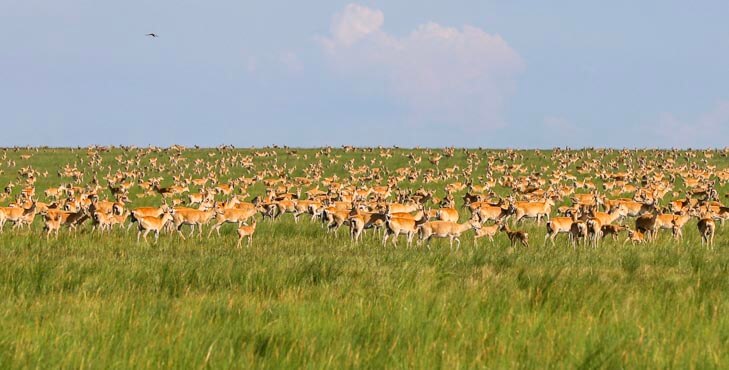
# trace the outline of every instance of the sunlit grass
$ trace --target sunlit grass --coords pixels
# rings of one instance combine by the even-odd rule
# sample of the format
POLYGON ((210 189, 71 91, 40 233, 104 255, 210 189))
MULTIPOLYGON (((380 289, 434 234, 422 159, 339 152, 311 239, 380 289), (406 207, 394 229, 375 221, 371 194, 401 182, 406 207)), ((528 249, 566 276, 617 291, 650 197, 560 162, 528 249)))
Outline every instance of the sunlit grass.
MULTIPOLYGON (((461 250, 450 251, 447 240, 435 240, 430 251, 419 245, 409 250, 401 237, 399 248, 382 247, 380 237, 369 232, 357 246, 350 242, 345 228, 329 236, 319 223, 299 222, 286 215, 280 221, 260 223, 252 247, 237 249, 234 227, 226 224, 220 237, 182 239, 163 233, 158 244, 136 243, 133 231, 100 236, 85 229, 74 234, 62 230, 60 238, 45 241, 37 221, 32 230, 11 231, 8 226, 0 236, 0 367, 182 368, 321 367, 471 368, 556 367, 722 368, 728 365, 729 311, 729 233, 720 226, 714 251, 701 246, 694 220, 686 226, 682 243, 663 233, 655 244, 634 245, 608 241, 596 249, 583 246, 575 250, 560 235, 556 247, 543 245, 544 225, 522 224, 532 238, 530 248, 510 248, 503 233, 493 245, 483 239, 474 247, 470 232, 463 236, 461 250)), ((30 160, 36 169, 48 168, 53 175, 38 180, 38 189, 65 181, 55 176, 55 169, 74 158, 64 150, 65 160, 46 161, 40 154, 30 160)), ((4 183, 15 176, 5 167, 4 183)), ((443 184, 427 185, 442 192, 443 184)), ((151 204, 160 200, 141 198, 151 204)))

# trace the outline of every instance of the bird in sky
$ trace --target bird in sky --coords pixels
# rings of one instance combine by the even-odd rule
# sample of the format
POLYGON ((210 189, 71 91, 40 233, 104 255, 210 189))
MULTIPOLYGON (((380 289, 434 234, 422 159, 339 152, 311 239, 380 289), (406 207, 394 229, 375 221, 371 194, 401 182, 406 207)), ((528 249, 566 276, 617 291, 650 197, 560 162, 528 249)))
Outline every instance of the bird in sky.
POLYGON ((149 36, 153 38, 157 38, 158 36, 154 33, 150 33, 145 36, 149 36))

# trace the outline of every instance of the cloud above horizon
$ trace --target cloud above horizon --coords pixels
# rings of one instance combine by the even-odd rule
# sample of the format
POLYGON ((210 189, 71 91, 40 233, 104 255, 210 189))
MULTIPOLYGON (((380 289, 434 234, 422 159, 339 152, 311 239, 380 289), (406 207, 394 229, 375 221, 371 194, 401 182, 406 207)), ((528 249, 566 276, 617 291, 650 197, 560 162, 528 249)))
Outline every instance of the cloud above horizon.
POLYGON ((410 123, 415 126, 435 124, 461 128, 467 131, 474 131, 505 126, 504 109, 508 99, 515 89, 515 76, 525 68, 522 58, 500 35, 488 33, 479 28, 466 25, 459 29, 445 26, 432 22, 420 25, 403 37, 387 33, 384 29, 384 12, 356 4, 350 4, 333 16, 329 36, 320 39, 320 45, 336 70, 351 81, 372 80, 382 81, 385 87, 385 93, 407 112, 410 123))

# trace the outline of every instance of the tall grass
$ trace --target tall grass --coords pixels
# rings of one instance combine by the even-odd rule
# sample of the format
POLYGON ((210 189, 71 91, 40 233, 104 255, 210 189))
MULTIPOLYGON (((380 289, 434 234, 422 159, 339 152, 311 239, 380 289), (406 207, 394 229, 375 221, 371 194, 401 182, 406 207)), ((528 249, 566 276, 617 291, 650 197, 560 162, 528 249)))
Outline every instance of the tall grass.
MULTIPOLYGON (((597 248, 581 247, 575 250, 560 237, 556 246, 542 245, 543 225, 524 224, 533 238, 531 248, 510 248, 503 234, 493 244, 482 241, 474 246, 470 233, 464 236, 461 250, 451 251, 446 240, 435 241, 430 249, 383 246, 380 238, 369 232, 361 244, 351 244, 345 229, 328 236, 319 223, 294 222, 288 214, 281 221, 260 223, 251 248, 236 249, 233 225, 224 226, 221 236, 183 241, 175 235, 163 234, 158 244, 136 243, 133 234, 117 230, 103 237, 86 229, 45 241, 37 223, 32 230, 11 231, 7 226, 0 240, 0 367, 183 368, 293 368, 339 368, 362 367, 378 368, 567 367, 595 368, 640 367, 724 368, 729 364, 729 310, 729 234, 720 227, 714 251, 701 247, 694 220, 687 226, 682 243, 663 234, 655 244, 633 246, 609 241, 597 248)), ((73 153, 59 151, 65 160, 43 162, 43 151, 30 160, 36 168, 55 168, 73 160, 73 153)), ((48 177, 38 181, 55 184, 62 180, 48 177)))

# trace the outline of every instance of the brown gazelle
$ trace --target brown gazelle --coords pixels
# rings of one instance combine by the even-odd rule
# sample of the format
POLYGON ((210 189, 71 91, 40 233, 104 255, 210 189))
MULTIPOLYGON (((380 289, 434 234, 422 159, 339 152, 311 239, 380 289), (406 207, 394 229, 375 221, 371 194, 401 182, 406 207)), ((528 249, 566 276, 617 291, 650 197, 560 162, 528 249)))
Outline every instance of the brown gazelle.
POLYGON ((364 230, 371 228, 380 229, 386 224, 386 216, 385 214, 369 212, 358 212, 355 214, 350 214, 349 218, 350 228, 350 234, 353 241, 358 243, 364 230))
POLYGON ((682 229, 680 225, 674 220, 672 224, 672 235, 675 240, 680 241, 682 240, 683 236, 682 229))
POLYGON ((93 226, 92 230, 96 230, 97 226, 100 233, 103 233, 105 230, 110 229, 111 225, 114 221, 113 220, 113 215, 101 212, 97 212, 92 215, 93 226))
POLYGON ((484 237, 486 237, 490 240, 493 245, 494 241, 494 237, 499 231, 501 227, 501 222, 497 222, 496 224, 490 225, 481 225, 481 227, 474 230, 474 245, 477 245, 477 239, 484 237))
POLYGON ((198 227, 198 234, 201 238, 203 234, 202 228, 212 219, 215 214, 215 211, 211 209, 206 210, 186 208, 176 208, 173 217, 174 226, 182 240, 186 239, 181 231, 182 225, 190 225, 191 228, 189 236, 192 237, 196 226, 198 227))
POLYGON ((515 208, 511 205, 501 206, 494 206, 486 205, 475 209, 472 213, 472 218, 479 220, 482 224, 490 220, 495 221, 502 221, 507 219, 515 212, 515 208))
POLYGON ((592 244, 592 246, 596 248, 599 243, 599 241, 602 237, 602 230, 603 224, 600 218, 593 218, 595 217, 589 219, 585 222, 588 234, 588 239, 592 244))
POLYGON ((358 214, 351 214, 348 219, 350 228, 350 237, 353 242, 358 242, 364 229, 366 221, 362 214, 356 213, 358 214))
POLYGON ((165 204, 160 207, 139 207, 132 210, 131 212, 134 217, 159 217, 168 211, 169 207, 165 204))
POLYGON ((350 213, 350 209, 341 209, 333 207, 329 207, 324 209, 323 214, 322 212, 323 221, 326 222, 327 232, 337 232, 340 227, 348 220, 350 213))
POLYGON ((428 247, 431 237, 444 238, 448 238, 451 250, 453 247, 453 241, 457 241, 457 249, 460 248, 461 243, 459 238, 462 233, 470 229, 477 229, 481 227, 481 225, 478 221, 470 220, 462 224, 459 224, 455 222, 447 221, 437 221, 427 222, 420 226, 420 230, 421 240, 425 240, 428 247))
POLYGON ((242 209, 235 208, 229 209, 220 209, 216 210, 215 214, 215 218, 216 222, 211 228, 208 234, 208 238, 215 230, 219 237, 220 233, 219 229, 222 225, 226 223, 236 223, 240 225, 244 222, 255 215, 259 211, 255 208, 249 208, 247 207, 242 209))
POLYGON ((657 215, 652 213, 646 213, 636 218, 635 223, 635 231, 640 233, 642 235, 647 239, 654 237, 658 230, 656 226, 658 219, 657 215))
POLYGON ((100 232, 109 231, 116 225, 123 225, 129 215, 129 210, 125 210, 120 214, 109 214, 97 213, 93 216, 96 224, 94 227, 98 225, 100 232))
POLYGON ((510 241, 512 247, 514 247, 518 241, 525 247, 529 247, 528 240, 528 233, 524 231, 518 230, 511 230, 506 223, 501 225, 500 230, 505 233, 506 233, 510 241))
MULTIPOLYGON (((14 228, 17 228, 29 221, 28 219, 35 216, 36 212, 36 202, 32 201, 29 207, 0 207, 0 232, 2 232, 3 227, 6 222, 11 222, 14 224, 14 228)), ((32 222, 32 218, 30 221, 32 222)))
POLYGON ((576 248, 580 241, 587 241, 588 235, 589 235, 588 231, 588 227, 586 221, 579 220, 572 223, 570 230, 570 238, 572 242, 574 248, 576 248))
POLYGON ((548 238, 551 241, 552 245, 555 245, 555 239, 559 233, 564 233, 569 234, 572 225, 577 219, 576 213, 571 213, 571 217, 554 217, 547 221, 546 226, 545 245, 548 238))
POLYGON ((516 202, 515 205, 516 212, 515 213, 515 218, 516 222, 520 222, 523 218, 536 218, 538 225, 543 217, 550 221, 551 208, 556 204, 550 199, 545 199, 538 202, 516 202))
POLYGON ((46 238, 49 239, 51 233, 55 233, 57 239, 61 224, 61 215, 58 213, 48 214, 44 215, 44 229, 46 232, 46 238))
POLYGON ((149 232, 152 231, 155 233, 155 244, 158 240, 160 231, 164 228, 167 223, 173 220, 174 209, 170 209, 169 212, 165 212, 161 217, 147 216, 141 216, 139 217, 135 216, 135 219, 138 224, 137 242, 139 242, 141 236, 143 236, 145 242, 147 241, 146 237, 149 232))
POLYGON ((75 231, 77 227, 81 225, 90 218, 86 211, 83 209, 73 212, 67 211, 63 211, 56 209, 49 209, 46 213, 48 217, 53 218, 59 218, 61 225, 65 225, 71 230, 75 231))
POLYGON ((627 210, 623 204, 617 204, 608 212, 599 212, 592 208, 589 213, 591 217, 587 219, 586 224, 589 239, 594 247, 598 246, 599 242, 602 238, 603 226, 612 224, 614 222, 627 214, 627 210))
POLYGON ((388 238, 391 234, 393 237, 392 242, 393 246, 397 247, 397 239, 398 235, 403 234, 407 236, 407 247, 411 246, 413 238, 418 231, 419 226, 427 221, 427 217, 424 217, 420 220, 416 220, 409 218, 402 218, 394 217, 391 215, 386 215, 386 226, 383 241, 383 246, 385 246, 388 238))
POLYGON ((646 237, 644 233, 637 230, 632 230, 628 228, 626 228, 628 235, 623 244, 625 244, 629 241, 633 244, 641 244, 645 242, 646 241, 646 237))
POLYGON ((640 202, 632 200, 619 200, 619 204, 625 207, 627 216, 636 217, 648 212, 653 212, 655 209, 655 205, 652 203, 648 203, 640 202))
POLYGON ((621 225, 616 225, 611 224, 607 225, 602 225, 601 230, 601 234, 603 239, 607 237, 607 236, 611 236, 613 240, 617 240, 618 235, 621 231, 625 230, 625 227, 621 225))
POLYGON ((714 237, 716 229, 716 223, 712 218, 708 217, 702 217, 698 222, 697 226, 702 239, 702 245, 706 244, 709 248, 713 248, 714 242, 714 237))
POLYGON ((606 225, 611 224, 622 217, 627 216, 627 210, 624 205, 620 204, 615 206, 608 212, 599 212, 592 209, 588 214, 593 218, 598 219, 601 225, 606 225))
POLYGON ((240 249, 243 238, 248 237, 248 242, 247 244, 249 248, 252 243, 252 238, 254 233, 256 229, 257 221, 254 219, 250 225, 243 225, 239 226, 237 230, 238 238, 237 247, 240 249))
POLYGON ((458 212, 456 209, 452 208, 441 208, 437 210, 435 215, 437 219, 443 221, 458 222, 459 216, 458 212))
POLYGON ((391 203, 387 205, 386 213, 390 214, 393 213, 407 213, 414 212, 423 207, 418 204, 414 203, 406 204, 395 203, 391 203))

